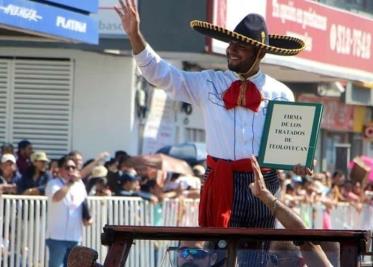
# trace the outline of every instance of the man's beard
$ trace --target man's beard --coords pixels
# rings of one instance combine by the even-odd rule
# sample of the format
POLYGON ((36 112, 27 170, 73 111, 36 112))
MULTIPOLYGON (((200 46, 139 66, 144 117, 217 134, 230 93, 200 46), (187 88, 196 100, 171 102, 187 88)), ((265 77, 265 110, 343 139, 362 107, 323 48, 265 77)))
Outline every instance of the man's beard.
POLYGON ((253 62, 249 61, 245 62, 244 62, 238 65, 232 65, 228 63, 228 69, 234 72, 239 73, 245 73, 250 69, 253 62))
MULTIPOLYGON (((257 54, 255 53, 252 57, 247 59, 239 64, 230 64, 228 59, 227 58, 227 63, 228 69, 239 74, 243 74, 250 70, 255 62, 256 56, 257 54)), ((227 54, 226 56, 228 57, 229 55, 227 54)))

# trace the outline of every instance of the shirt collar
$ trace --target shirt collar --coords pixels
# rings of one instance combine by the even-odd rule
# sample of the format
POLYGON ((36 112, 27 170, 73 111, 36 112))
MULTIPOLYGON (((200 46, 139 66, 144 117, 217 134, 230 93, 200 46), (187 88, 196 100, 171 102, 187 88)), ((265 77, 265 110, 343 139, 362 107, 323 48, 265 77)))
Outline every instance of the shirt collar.
POLYGON ((253 82, 257 81, 262 77, 263 73, 260 68, 259 71, 255 74, 249 77, 248 79, 253 82))
MULTIPOLYGON (((255 83, 255 82, 260 80, 263 76, 263 73, 260 68, 259 71, 253 75, 249 77, 248 76, 248 80, 249 80, 255 83)), ((239 74, 235 72, 232 72, 231 70, 232 75, 233 73, 234 79, 240 79, 239 74)))

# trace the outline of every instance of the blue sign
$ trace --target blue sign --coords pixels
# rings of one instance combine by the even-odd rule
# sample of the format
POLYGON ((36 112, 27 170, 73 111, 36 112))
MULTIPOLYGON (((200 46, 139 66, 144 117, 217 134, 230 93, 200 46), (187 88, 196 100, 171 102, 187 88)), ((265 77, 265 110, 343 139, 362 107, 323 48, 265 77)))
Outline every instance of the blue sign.
POLYGON ((54 37, 58 39, 63 39, 75 42, 82 42, 92 44, 98 44, 99 35, 98 32, 98 23, 92 18, 86 15, 39 3, 25 0, 0 0, 0 28, 2 25, 7 27, 16 28, 21 31, 28 32, 32 32, 41 35, 46 35, 54 37))
POLYGON ((85 11, 91 13, 96 13, 98 9, 98 0, 46 0, 44 1, 54 3, 67 7, 69 7, 85 11))

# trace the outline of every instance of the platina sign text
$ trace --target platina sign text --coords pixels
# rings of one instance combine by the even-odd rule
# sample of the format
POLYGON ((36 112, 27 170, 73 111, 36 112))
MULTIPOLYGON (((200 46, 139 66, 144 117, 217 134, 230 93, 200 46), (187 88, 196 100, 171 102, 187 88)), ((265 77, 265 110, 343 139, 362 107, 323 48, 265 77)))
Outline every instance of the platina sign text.
POLYGON ((52 6, 30 1, 22 0, 0 0, 0 27, 16 28, 20 31, 36 33, 42 36, 51 36, 59 39, 63 39, 75 42, 83 42, 93 44, 98 44, 98 31, 97 22, 89 16, 52 6))

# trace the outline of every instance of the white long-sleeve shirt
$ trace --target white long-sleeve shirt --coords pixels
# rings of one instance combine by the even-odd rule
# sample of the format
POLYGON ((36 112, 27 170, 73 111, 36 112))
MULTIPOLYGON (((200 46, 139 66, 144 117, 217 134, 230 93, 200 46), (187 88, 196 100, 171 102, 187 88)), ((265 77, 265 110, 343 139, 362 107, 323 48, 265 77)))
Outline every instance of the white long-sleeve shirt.
POLYGON ((86 199, 87 195, 84 183, 80 180, 74 183, 69 190, 64 198, 60 201, 56 202, 52 201, 53 195, 63 187, 64 187, 65 183, 61 178, 56 178, 49 181, 46 187, 46 195, 48 199, 47 233, 45 237, 57 240, 72 241, 80 242, 83 234, 82 211, 82 202, 86 199))
POLYGON ((260 71, 248 79, 254 83, 261 92, 264 98, 257 113, 245 108, 239 107, 229 110, 225 110, 222 98, 222 93, 239 77, 233 72, 228 70, 224 71, 206 70, 201 72, 189 72, 178 69, 162 59, 147 45, 145 49, 134 57, 145 79, 150 83, 167 91, 173 99, 197 105, 201 108, 203 114, 206 133, 206 139, 207 153, 214 157, 231 160, 236 160, 249 157, 251 155, 258 155, 263 129, 268 102, 270 100, 294 101, 294 96, 291 90, 285 85, 260 71))

